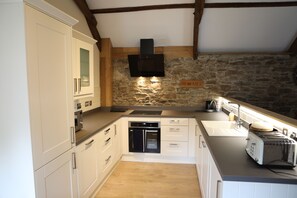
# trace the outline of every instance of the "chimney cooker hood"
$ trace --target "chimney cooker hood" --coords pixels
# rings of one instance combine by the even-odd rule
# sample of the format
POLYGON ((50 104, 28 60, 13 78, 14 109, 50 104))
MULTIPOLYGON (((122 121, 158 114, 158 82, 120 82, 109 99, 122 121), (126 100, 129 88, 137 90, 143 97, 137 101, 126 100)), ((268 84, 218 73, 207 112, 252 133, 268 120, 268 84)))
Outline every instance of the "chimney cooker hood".
POLYGON ((140 55, 128 55, 129 66, 130 72, 131 77, 137 77, 141 76, 146 77, 150 77, 154 76, 159 77, 163 77, 165 76, 164 69, 164 55, 162 54, 154 54, 154 40, 152 39, 140 39, 140 55))

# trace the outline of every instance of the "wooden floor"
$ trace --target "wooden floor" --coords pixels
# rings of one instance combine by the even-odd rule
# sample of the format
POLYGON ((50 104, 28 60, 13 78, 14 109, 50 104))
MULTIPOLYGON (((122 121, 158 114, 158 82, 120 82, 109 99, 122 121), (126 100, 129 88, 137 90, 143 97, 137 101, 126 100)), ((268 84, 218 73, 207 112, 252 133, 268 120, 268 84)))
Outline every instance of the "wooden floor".
POLYGON ((107 181, 95 197, 98 198, 201 198, 195 165, 183 164, 174 164, 152 163, 130 162, 125 162, 121 161, 107 181))

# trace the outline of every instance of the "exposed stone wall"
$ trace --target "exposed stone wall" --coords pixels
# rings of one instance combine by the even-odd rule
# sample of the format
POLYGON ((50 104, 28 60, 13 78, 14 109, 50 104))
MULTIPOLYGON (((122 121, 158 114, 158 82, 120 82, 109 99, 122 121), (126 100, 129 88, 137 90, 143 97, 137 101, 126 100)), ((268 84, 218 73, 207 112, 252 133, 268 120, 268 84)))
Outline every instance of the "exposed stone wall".
POLYGON ((113 105, 120 106, 191 106, 199 109, 204 108, 206 100, 213 98, 218 95, 231 97, 264 108, 292 117, 297 118, 297 86, 294 82, 293 77, 293 72, 297 65, 297 58, 284 55, 200 55, 197 61, 190 58, 182 58, 169 60, 165 60, 165 77, 159 78, 159 83, 151 83, 149 78, 142 78, 130 77, 128 62, 126 58, 113 60, 114 73, 113 80, 113 105), (180 88, 180 80, 203 80, 204 84, 203 88, 180 88))

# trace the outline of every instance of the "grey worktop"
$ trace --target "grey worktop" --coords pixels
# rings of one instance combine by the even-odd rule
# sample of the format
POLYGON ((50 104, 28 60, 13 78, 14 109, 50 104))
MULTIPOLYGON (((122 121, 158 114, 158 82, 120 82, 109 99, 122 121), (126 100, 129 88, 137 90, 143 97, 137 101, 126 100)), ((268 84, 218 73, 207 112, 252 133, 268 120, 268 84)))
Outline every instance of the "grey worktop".
POLYGON ((249 157, 245 150, 246 142, 246 137, 228 137, 208 136, 208 135, 200 121, 203 120, 228 120, 227 115, 223 115, 218 113, 210 114, 204 113, 200 113, 196 115, 197 121, 210 152, 222 177, 223 181, 232 181, 255 182, 278 183, 297 184, 297 168, 291 169, 278 169, 272 168, 273 171, 288 173, 286 174, 277 174, 264 167, 257 164, 253 159, 249 157), (294 176, 287 175, 289 174, 296 175, 294 176))
POLYGON ((226 181, 234 181, 257 182, 278 183, 297 184, 297 168, 286 170, 288 169, 275 170, 280 172, 284 172, 295 175, 295 177, 283 174, 277 174, 259 165, 250 158, 245 151, 246 140, 242 137, 222 137, 208 136, 203 126, 200 121, 203 120, 228 120, 228 116, 222 112, 216 112, 212 113, 202 112, 180 111, 168 110, 163 110, 161 115, 156 116, 156 115, 149 116, 145 115, 129 115, 131 110, 124 112, 106 112, 98 110, 97 111, 93 111, 84 116, 84 129, 76 133, 77 145, 103 129, 117 120, 122 117, 177 117, 196 118, 204 138, 223 180, 226 181))
POLYGON ((100 111, 100 109, 96 110, 94 110, 90 112, 85 113, 83 117, 83 129, 77 132, 76 133, 76 145, 78 145, 93 135, 97 133, 120 118, 123 117, 177 117, 194 118, 196 113, 196 112, 183 111, 163 110, 161 115, 129 115, 132 111, 133 110, 129 110, 124 112, 114 112, 100 111))

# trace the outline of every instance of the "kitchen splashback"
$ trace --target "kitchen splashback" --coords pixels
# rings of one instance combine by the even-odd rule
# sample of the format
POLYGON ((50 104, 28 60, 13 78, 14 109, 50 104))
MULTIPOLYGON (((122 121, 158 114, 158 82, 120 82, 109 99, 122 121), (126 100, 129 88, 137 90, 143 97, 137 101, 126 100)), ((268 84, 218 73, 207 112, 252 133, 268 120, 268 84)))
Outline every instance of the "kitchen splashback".
POLYGON ((157 82, 152 83, 149 78, 131 78, 129 74, 128 62, 126 58, 116 59, 113 60, 114 73, 113 80, 113 105, 120 106, 191 106, 203 109, 205 105, 205 101, 216 96, 225 96, 237 99, 290 117, 297 118, 297 108, 296 104, 297 92, 297 87, 293 80, 293 73, 294 69, 297 65, 297 57, 291 57, 287 55, 200 55, 196 61, 191 58, 182 58, 167 60, 165 54, 165 68, 166 76, 163 78, 159 78, 157 82), (204 84, 203 88, 184 88, 180 87, 180 80, 202 80, 204 84))

